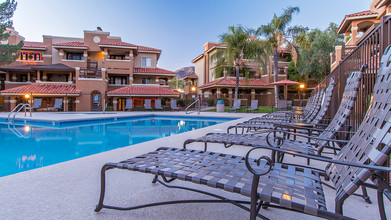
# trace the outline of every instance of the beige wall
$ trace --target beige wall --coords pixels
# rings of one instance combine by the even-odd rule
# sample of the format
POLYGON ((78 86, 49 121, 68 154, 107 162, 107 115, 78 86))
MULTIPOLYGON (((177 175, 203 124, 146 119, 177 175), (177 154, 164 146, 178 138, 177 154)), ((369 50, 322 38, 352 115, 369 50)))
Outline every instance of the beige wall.
POLYGON ((204 76, 203 72, 204 74, 204 58, 200 59, 194 63, 195 65, 195 72, 198 77, 198 85, 200 86, 204 84, 205 84, 204 76))
POLYGON ((142 57, 147 57, 151 58, 151 67, 156 67, 157 65, 157 54, 155 53, 138 53, 136 57, 134 59, 134 67, 143 67, 141 66, 142 64, 142 57))

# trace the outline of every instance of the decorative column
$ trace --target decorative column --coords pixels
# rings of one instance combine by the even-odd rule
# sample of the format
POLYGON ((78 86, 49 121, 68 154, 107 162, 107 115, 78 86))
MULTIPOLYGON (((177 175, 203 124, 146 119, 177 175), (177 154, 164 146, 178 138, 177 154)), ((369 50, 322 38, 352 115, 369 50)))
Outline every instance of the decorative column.
POLYGON ((217 88, 216 95, 217 93, 217 98, 221 98, 221 89, 219 88, 217 88))
POLYGON ((11 96, 9 103, 10 103, 10 111, 12 111, 16 106, 16 97, 15 96, 11 96))
POLYGON ((12 78, 12 81, 15 82, 17 78, 16 76, 17 75, 13 73, 11 74, 12 78))
POLYGON ((5 77, 6 75, 5 81, 8 82, 10 81, 10 79, 9 75, 10 77, 9 72, 6 72, 5 77))
POLYGON ((69 110, 68 109, 68 105, 69 101, 68 97, 64 97, 63 104, 63 106, 64 112, 68 112, 69 110))
POLYGON ((339 63, 342 59, 342 46, 338 45, 340 46, 335 46, 335 63, 338 64, 339 64, 339 63))
POLYGON ((27 82, 31 82, 31 73, 29 71, 27 74, 27 82))
POLYGON ((105 80, 106 78, 106 68, 101 68, 102 76, 102 80, 105 80))
POLYGON ((353 45, 356 45, 357 40, 358 40, 357 36, 358 32, 358 27, 356 26, 352 26, 351 30, 352 32, 352 41, 353 45))
POLYGON ((37 81, 41 81, 41 79, 40 74, 41 76, 40 71, 39 69, 37 72, 37 80, 35 81, 39 82, 37 81))
POLYGON ((251 89, 251 100, 255 100, 255 96, 256 92, 255 94, 255 89, 251 89))
POLYGON ((80 67, 75 67, 75 80, 77 83, 78 78, 79 80, 80 74, 80 67))
POLYGON ((47 81, 47 74, 44 70, 42 80, 45 81, 47 81))
POLYGON ((229 102, 229 106, 232 106, 233 104, 233 89, 229 89, 228 92, 229 102))
POLYGON ((73 82, 73 78, 71 77, 73 76, 72 72, 69 72, 68 82, 73 82))
POLYGON ((113 100, 113 111, 117 111, 117 110, 118 104, 117 106, 118 101, 118 97, 114 97, 113 100))

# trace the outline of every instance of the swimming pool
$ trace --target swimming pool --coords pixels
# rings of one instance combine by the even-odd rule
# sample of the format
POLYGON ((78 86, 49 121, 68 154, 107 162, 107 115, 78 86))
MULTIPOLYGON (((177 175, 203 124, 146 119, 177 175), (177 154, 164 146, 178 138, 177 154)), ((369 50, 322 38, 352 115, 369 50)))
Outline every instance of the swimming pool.
POLYGON ((7 124, 0 123, 0 149, 2 153, 0 155, 0 177, 58 163, 102 152, 172 135, 213 125, 235 119, 233 118, 184 117, 150 116, 139 116, 141 117, 115 118, 98 120, 80 121, 69 121, 58 123, 39 121, 32 121, 21 124, 15 126, 16 131, 11 131, 7 124))

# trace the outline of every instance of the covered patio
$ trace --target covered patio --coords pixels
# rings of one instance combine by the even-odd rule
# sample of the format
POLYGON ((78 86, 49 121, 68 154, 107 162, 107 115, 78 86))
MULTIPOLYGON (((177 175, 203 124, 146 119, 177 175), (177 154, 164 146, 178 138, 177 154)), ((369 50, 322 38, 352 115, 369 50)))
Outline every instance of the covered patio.
MULTIPOLYGON (((272 86, 260 79, 247 79, 241 78, 239 81, 239 90, 238 99, 240 99, 243 106, 249 106, 252 100, 258 100, 260 106, 269 106, 273 105, 274 101, 274 91, 272 86)), ((211 98, 215 99, 224 98, 228 99, 230 107, 233 103, 236 84, 236 79, 232 77, 223 77, 203 85, 198 88, 202 92, 203 97, 207 98, 211 98)))
POLYGON ((154 84, 156 85, 134 85, 122 87, 114 90, 107 93, 108 101, 108 105, 113 107, 113 111, 124 111, 125 109, 126 99, 132 99, 132 107, 142 106, 143 108, 145 99, 151 99, 153 106, 156 99, 163 99, 168 100, 180 97, 179 96, 179 93, 176 92, 164 87, 154 84))
POLYGON ((67 84, 55 84, 35 83, 32 84, 26 85, 8 89, 0 91, 0 96, 4 97, 4 103, 6 111, 11 111, 17 104, 22 103, 29 103, 33 105, 35 99, 41 99, 42 101, 41 108, 43 111, 48 110, 49 107, 53 107, 56 97, 57 99, 61 98, 63 101, 63 111, 75 111, 75 103, 76 97, 80 96, 81 90, 76 90, 76 86, 67 84))

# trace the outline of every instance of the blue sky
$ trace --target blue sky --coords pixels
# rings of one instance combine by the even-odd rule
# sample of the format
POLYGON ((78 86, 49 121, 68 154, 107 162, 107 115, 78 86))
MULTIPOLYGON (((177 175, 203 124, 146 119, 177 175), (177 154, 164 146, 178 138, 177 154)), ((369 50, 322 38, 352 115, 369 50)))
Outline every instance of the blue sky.
POLYGON ((277 0, 110 0, 18 0, 18 6, 13 18, 15 29, 29 41, 42 41, 42 35, 47 35, 77 37, 83 37, 83 30, 95 30, 98 25, 105 31, 111 32, 112 36, 119 36, 126 42, 157 48, 163 51, 158 63, 159 67, 174 71, 182 67, 192 65, 191 60, 202 53, 202 45, 208 41, 219 41, 219 35, 227 31, 227 27, 231 25, 240 25, 251 28, 256 28, 270 21, 274 13, 279 14, 288 6, 296 6, 300 7, 300 13, 294 16, 291 25, 300 25, 312 28, 326 29, 330 22, 340 24, 343 18, 347 14, 368 10, 371 0, 277 0))

